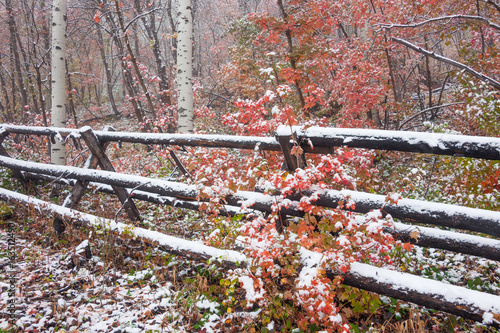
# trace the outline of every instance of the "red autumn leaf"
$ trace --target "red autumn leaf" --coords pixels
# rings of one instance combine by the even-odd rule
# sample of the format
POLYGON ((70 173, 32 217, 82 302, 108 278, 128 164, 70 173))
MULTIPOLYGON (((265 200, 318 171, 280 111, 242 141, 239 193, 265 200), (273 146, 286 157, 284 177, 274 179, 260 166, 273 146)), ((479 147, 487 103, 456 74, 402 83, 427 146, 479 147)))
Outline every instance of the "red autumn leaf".
POLYGON ((99 23, 101 21, 100 16, 99 12, 98 14, 97 12, 94 17, 94 21, 97 23, 99 23))
POLYGON ((404 247, 402 248, 408 251, 411 251, 412 250, 414 246, 411 243, 407 242, 409 243, 404 243, 402 247, 404 247))

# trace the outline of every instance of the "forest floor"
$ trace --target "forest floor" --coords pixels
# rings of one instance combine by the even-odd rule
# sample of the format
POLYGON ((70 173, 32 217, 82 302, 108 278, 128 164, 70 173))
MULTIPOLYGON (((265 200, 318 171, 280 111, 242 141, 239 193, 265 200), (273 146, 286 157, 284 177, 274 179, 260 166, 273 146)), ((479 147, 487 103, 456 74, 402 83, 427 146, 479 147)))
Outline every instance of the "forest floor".
MULTIPOLYGON (((0 286, 2 290, 0 301, 0 332, 9 331, 12 316, 7 304, 10 279, 14 279, 16 286, 14 321, 18 332, 211 332, 215 331, 238 332, 251 321, 255 314, 252 310, 236 312, 228 311, 222 307, 216 296, 219 292, 224 294, 220 282, 223 275, 217 267, 191 261, 167 254, 132 240, 123 240, 112 234, 97 234, 85 228, 68 228, 64 234, 58 236, 50 227, 51 217, 42 217, 24 209, 15 208, 14 214, 0 223, 0 286), (15 248, 8 248, 9 223, 14 223, 15 248), (11 271, 10 266, 11 252, 15 252, 15 269, 11 271)), ((177 227, 171 223, 170 230, 177 227)))
MULTIPOLYGON (((190 261, 161 251, 157 248, 129 239, 123 239, 111 232, 97 233, 89 228, 70 226, 59 236, 51 228, 52 216, 41 216, 36 211, 0 203, 0 288, 0 332, 269 332, 302 332, 295 323, 277 322, 262 322, 261 308, 243 308, 245 294, 231 278, 232 273, 213 264, 190 261), (15 311, 10 311, 8 303, 11 280, 16 286, 14 301, 15 311), (9 247, 9 238, 15 238, 15 248, 9 247), (14 262, 14 270, 9 266, 14 262)), ((353 332, 499 332, 495 329, 443 313, 382 296, 373 311, 355 311, 361 300, 351 299, 338 300, 344 316, 351 322, 353 332)), ((415 246, 412 252, 401 258, 399 266, 402 271, 419 274, 430 278, 500 295, 500 262, 415 246)), ((200 213, 140 203, 139 208, 145 217, 144 225, 155 230, 192 240, 202 241, 214 228, 200 213)), ((120 206, 118 201, 109 195, 90 193, 83 198, 81 210, 113 220, 120 206)), ((37 197, 60 204, 63 198, 50 198, 48 184, 37 188, 37 197)), ((8 173, 2 172, 3 186, 17 187, 15 183, 8 181, 8 173)), ((128 130, 117 122, 116 130, 128 130)))
MULTIPOLYGON (((9 212, 0 224, 0 286, 2 290, 0 302, 0 332, 238 332, 303 332, 298 329, 287 330, 278 323, 263 324, 259 319, 260 309, 227 305, 227 272, 217 267, 171 255, 132 240, 119 238, 112 233, 98 234, 86 228, 69 227, 63 235, 57 235, 50 226, 51 217, 41 217, 35 212, 3 205, 1 210, 9 212), (16 282, 15 310, 13 318, 6 302, 11 277, 16 282), (15 248, 8 248, 9 222, 14 222, 15 248), (11 251, 15 252, 15 271, 9 269, 11 251), (12 318, 17 329, 10 330, 12 318)), ((350 314, 354 332, 498 332, 494 329, 440 312, 426 309, 390 298, 382 297, 380 306, 371 313, 350 314)), ((429 277, 500 295, 500 263, 456 254, 415 248, 411 260, 404 264, 405 270, 418 271, 429 277)), ((177 216, 169 226, 170 233, 195 239, 205 232, 195 216, 177 216), (187 229, 196 230, 186 236, 187 229)), ((233 305, 244 299, 244 293, 236 289, 233 305)))

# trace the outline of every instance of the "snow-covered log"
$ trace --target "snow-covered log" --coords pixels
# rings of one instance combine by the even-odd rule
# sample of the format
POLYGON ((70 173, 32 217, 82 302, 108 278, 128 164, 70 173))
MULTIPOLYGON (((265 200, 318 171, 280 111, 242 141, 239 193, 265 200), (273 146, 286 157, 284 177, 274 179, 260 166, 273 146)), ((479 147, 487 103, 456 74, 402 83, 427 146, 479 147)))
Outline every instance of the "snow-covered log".
MULTIPOLYGON (((388 228, 384 231, 391 233, 397 239, 417 245, 425 247, 429 247, 482 257, 493 260, 500 258, 500 240, 432 228, 405 224, 396 222, 393 228, 388 228)), ((173 197, 135 190, 131 193, 134 199, 141 200, 162 205, 168 205, 174 207, 198 210, 201 206, 201 202, 183 200, 173 197)), ((41 180, 49 182, 61 182, 62 184, 73 185, 76 181, 38 174, 26 173, 26 178, 30 180, 41 180)), ((219 212, 219 215, 226 216, 232 216, 253 213, 257 212, 251 209, 243 210, 238 207, 225 205, 219 212)), ((93 187, 98 191, 110 194, 114 194, 112 187, 108 185, 95 183, 88 184, 93 187)))
POLYGON ((395 218, 411 222, 423 223, 452 228, 474 231, 491 235, 496 237, 500 237, 500 212, 459 206, 455 205, 436 203, 412 199, 399 199, 396 204, 388 204, 386 196, 348 190, 326 190, 319 193, 319 198, 316 202, 317 205, 326 207, 335 208, 338 206, 338 202, 352 202, 356 205, 353 211, 361 213, 367 213, 372 210, 379 209, 395 218))
MULTIPOLYGON (((144 201, 161 205, 165 205, 173 207, 189 209, 199 211, 203 203, 196 201, 187 201, 168 196, 164 196, 148 192, 129 189, 127 189, 131 194, 134 199, 144 201)), ((28 180, 49 182, 60 183, 64 185, 75 186, 77 182, 74 180, 32 173, 25 173, 24 175, 28 180)), ((224 216, 232 216, 244 214, 248 214, 249 211, 245 211, 233 206, 225 206, 220 210, 219 215, 224 216)), ((92 182, 87 185, 92 188, 88 191, 95 191, 110 194, 114 194, 113 188, 109 185, 96 183, 92 182)), ((71 207, 63 205, 64 207, 75 208, 76 210, 76 205, 71 207)))
MULTIPOLYGON (((247 136, 225 135, 185 134, 147 133, 122 132, 94 131, 94 133, 99 139, 100 143, 111 142, 118 142, 139 143, 149 145, 157 144, 162 145, 191 146, 221 148, 254 149, 276 151, 281 151, 281 147, 274 137, 263 137, 247 136)), ((78 134, 81 130, 65 128, 55 128, 28 126, 22 126, 2 124, 0 128, 0 132, 7 134, 15 134, 34 135, 54 137, 58 135, 65 137, 72 133, 78 134)))
POLYGON ((385 231, 391 233, 395 238, 406 242, 410 242, 423 247, 427 247, 451 251, 459 253, 472 255, 498 261, 500 258, 500 240, 461 233, 420 226, 411 225, 395 222, 393 229, 386 228, 385 231))
MULTIPOLYGON (((132 195, 134 199, 155 203, 161 205, 165 205, 178 208, 182 208, 199 211, 203 203, 196 201, 187 201, 178 199, 174 197, 164 196, 143 191, 133 191, 132 195)), ((245 211, 237 207, 233 206, 223 206, 219 211, 218 215, 225 216, 231 216, 247 214, 250 212, 256 212, 254 211, 245 211)), ((94 186, 97 191, 110 194, 114 194, 112 187, 107 185, 101 184, 91 183, 88 185, 94 186)))
MULTIPOLYGON (((345 190, 339 191, 327 190, 319 193, 319 199, 315 202, 320 206, 337 208, 339 201, 350 201, 355 203, 355 212, 366 213, 375 209, 380 209, 396 218, 422 223, 428 223, 443 226, 485 233, 500 238, 500 212, 477 209, 445 204, 433 203, 411 199, 400 199, 397 204, 387 204, 385 196, 345 190)), ((197 186, 162 180, 98 170, 87 170, 74 167, 57 166, 31 162, 19 161, 8 157, 0 156, 0 165, 12 169, 72 179, 80 179, 155 193, 166 196, 171 196, 186 200, 199 200, 197 186)), ((253 209, 265 212, 272 212, 275 199, 273 196, 247 191, 239 191, 224 198, 228 205, 249 207, 253 209)), ((296 203, 292 202, 289 206, 280 210, 282 214, 294 216, 304 216, 303 212, 297 208, 296 203)))
POLYGON ((370 129, 353 129, 310 127, 304 130, 302 127, 294 126, 292 130, 288 126, 282 125, 277 130, 277 135, 290 135, 292 131, 296 133, 299 141, 309 142, 315 147, 342 146, 357 148, 388 150, 445 155, 459 156, 495 160, 500 160, 500 138, 431 133, 417 132, 380 130, 370 129))
MULTIPOLYGON (((310 127, 305 130, 300 127, 293 127, 304 152, 322 154, 333 153, 334 147, 343 146, 358 148, 374 149, 468 157, 495 160, 500 160, 500 138, 416 132, 363 129, 353 129, 310 127)), ((281 151, 281 147, 278 141, 273 137, 236 136, 232 135, 178 134, 120 132, 94 131, 100 142, 128 142, 133 143, 207 147, 220 148, 253 149, 276 151, 281 151)), ((71 133, 79 133, 80 130, 63 128, 49 127, 22 126, 2 124, 0 130, 4 135, 9 134, 42 135, 51 137, 60 136, 65 137, 71 133)), ((292 134, 289 126, 280 126, 276 132, 276 136, 284 136, 292 134)))
POLYGON ((159 232, 122 223, 78 211, 11 191, 0 188, 0 199, 18 204, 34 206, 41 213, 51 213, 59 216, 64 220, 73 222, 77 224, 81 224, 101 230, 105 228, 127 237, 132 237, 150 244, 156 244, 161 247, 164 251, 190 258, 194 260, 206 262, 208 260, 215 259, 220 261, 227 266, 234 267, 246 261, 246 256, 236 251, 219 249, 205 245, 200 242, 191 241, 163 234, 159 232))
MULTIPOLYGON (((344 284, 400 299, 431 308, 457 315, 489 325, 500 326, 497 318, 500 313, 500 296, 484 293, 405 273, 398 272, 361 263, 353 263, 349 272, 344 274, 331 270, 326 271, 330 278, 343 274, 344 284)), ((249 259, 243 254, 236 251, 219 249, 204 245, 198 242, 186 240, 157 232, 121 223, 80 212, 21 194, 0 188, 0 199, 18 204, 33 206, 42 213, 54 213, 65 219, 100 229, 104 227, 128 238, 133 237, 149 244, 155 244, 165 251, 193 259, 204 261, 215 259, 222 265, 230 267, 245 266, 249 259)), ((300 255, 305 270, 313 268, 323 259, 321 254, 302 249, 300 255)))
MULTIPOLYGON (((472 320, 499 327, 500 307, 500 296, 468 289, 410 274, 398 272, 361 263, 353 263, 349 272, 343 276, 344 284, 413 303, 419 305, 453 314, 472 320)), ((330 272, 326 275, 335 276, 334 272, 330 272)))
MULTIPOLYGON (((198 197, 200 189, 193 185, 188 185, 181 183, 132 175, 127 175, 109 171, 90 169, 83 169, 75 167, 51 165, 40 163, 21 161, 8 157, 0 156, 0 165, 11 169, 51 176, 58 178, 77 179, 117 186, 154 193, 164 196, 168 196, 175 197, 182 200, 204 200, 198 197)), ((240 207, 243 203, 253 209, 265 212, 272 212, 274 199, 272 196, 248 191, 240 191, 233 194, 226 196, 225 200, 228 205, 240 207)), ((304 214, 293 205, 291 207, 282 209, 282 212, 287 215, 300 216, 304 214)))
MULTIPOLYGON (((14 177, 16 177, 22 184, 24 188, 27 185, 26 180, 22 172, 21 172, 17 170, 13 170, 14 177)), ((0 155, 2 156, 11 157, 1 143, 3 142, 4 137, 2 136, 0 136, 0 155)))

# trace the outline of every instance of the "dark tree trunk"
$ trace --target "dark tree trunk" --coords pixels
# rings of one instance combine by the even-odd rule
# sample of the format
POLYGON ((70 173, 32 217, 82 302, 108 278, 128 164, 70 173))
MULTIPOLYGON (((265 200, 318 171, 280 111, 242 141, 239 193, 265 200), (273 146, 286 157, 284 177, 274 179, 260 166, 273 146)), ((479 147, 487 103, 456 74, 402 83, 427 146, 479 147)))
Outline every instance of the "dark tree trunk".
POLYGON ((7 85, 6 80, 4 76, 3 69, 2 71, 3 65, 2 60, 0 54, 0 79, 1 89, 4 96, 6 105, 5 104, 3 112, 5 122, 12 122, 13 120, 13 114, 12 116, 13 110, 10 101, 9 95, 7 89, 7 85))
POLYGON ((38 96, 40 104, 40 111, 42 115, 43 125, 48 127, 48 123, 46 111, 46 107, 45 98, 43 94, 43 87, 41 75, 40 70, 41 65, 39 66, 34 66, 36 75, 36 81, 38 93, 38 96))
POLYGON ((105 51, 104 46, 104 40, 100 28, 97 28, 98 41, 102 60, 105 69, 106 77, 106 86, 112 110, 115 115, 119 115, 120 113, 117 108, 113 93, 113 83, 112 74, 107 60, 105 51))
POLYGON ((123 37, 125 41, 125 45, 133 67, 138 81, 143 90, 143 92, 146 98, 149 110, 153 119, 157 118, 156 117, 155 107, 154 107, 151 96, 142 76, 137 59, 134 53, 131 45, 129 36, 126 32, 125 22, 124 22, 120 7, 118 0, 115 0, 115 8, 117 15, 120 29, 123 33, 123 37))
POLYGON ((73 90, 70 71, 69 73, 68 63, 67 58, 65 62, 66 71, 66 75, 68 91, 69 91, 68 96, 68 100, 71 113, 73 115, 74 123, 76 128, 79 128, 78 119, 77 120, 76 110, 73 97, 73 90))
MULTIPOLYGON (((141 104, 137 98, 138 94, 135 88, 134 83, 133 77, 128 67, 123 59, 126 53, 121 38, 117 35, 119 30, 113 17, 110 11, 106 11, 106 18, 111 27, 112 34, 112 38, 117 48, 121 62, 122 69, 123 83, 127 92, 129 96, 129 99, 134 109, 135 114, 139 122, 144 122, 144 116, 141 104)), ((106 8, 109 7, 106 0, 104 0, 103 3, 106 8)))
POLYGON ((11 0, 6 0, 5 5, 8 16, 7 22, 9 27, 9 36, 11 52, 13 56, 14 63, 15 69, 15 75, 17 79, 17 84, 19 88, 21 95, 21 101, 23 106, 28 105, 28 100, 26 88, 23 81, 22 71, 17 42, 18 38, 18 34, 12 7, 12 3, 11 0))
MULTIPOLYGON (((170 81, 167 75, 167 69, 165 60, 161 52, 156 23, 156 17, 153 11, 148 17, 144 16, 142 17, 142 21, 149 39, 152 45, 152 49, 156 65, 157 74, 160 79, 159 86, 159 95, 161 106, 164 107, 171 105, 170 86, 170 81)), ((173 133, 176 131, 176 127, 174 123, 168 122, 167 133, 173 133)), ((136 9, 138 13, 142 12, 139 0, 135 0, 134 3, 136 9)), ((172 119, 174 115, 169 110, 169 115, 172 119)))

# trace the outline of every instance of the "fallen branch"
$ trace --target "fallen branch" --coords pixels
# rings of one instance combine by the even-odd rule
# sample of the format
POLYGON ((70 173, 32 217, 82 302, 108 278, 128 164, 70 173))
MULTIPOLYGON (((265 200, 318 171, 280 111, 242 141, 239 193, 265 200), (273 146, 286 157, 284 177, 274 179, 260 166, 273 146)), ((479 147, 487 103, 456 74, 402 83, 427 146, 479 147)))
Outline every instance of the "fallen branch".
POLYGON ((400 123, 398 128, 400 131, 403 127, 405 125, 412 120, 430 111, 431 111, 447 107, 456 105, 465 104, 465 102, 455 102, 457 103, 452 103, 439 105, 428 108, 421 111, 409 117, 400 123))

